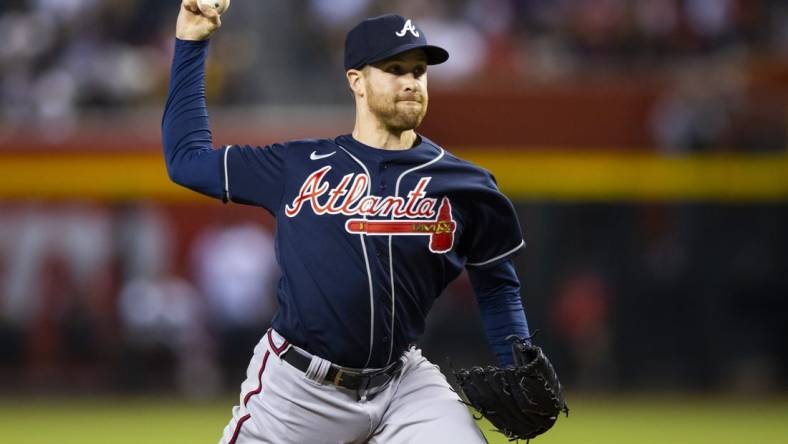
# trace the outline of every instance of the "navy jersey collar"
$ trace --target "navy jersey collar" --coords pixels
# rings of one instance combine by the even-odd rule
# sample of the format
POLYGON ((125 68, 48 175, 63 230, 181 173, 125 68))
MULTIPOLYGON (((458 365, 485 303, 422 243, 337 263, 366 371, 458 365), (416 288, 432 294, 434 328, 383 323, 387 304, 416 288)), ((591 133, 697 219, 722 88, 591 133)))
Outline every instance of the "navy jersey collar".
POLYGON ((420 153, 429 148, 425 138, 418 134, 416 142, 411 148, 400 150, 389 150, 370 146, 358 141, 352 137, 352 134, 346 134, 338 137, 334 140, 337 144, 345 147, 350 150, 355 154, 361 155, 365 157, 369 156, 388 159, 403 156, 408 156, 416 153, 420 153))

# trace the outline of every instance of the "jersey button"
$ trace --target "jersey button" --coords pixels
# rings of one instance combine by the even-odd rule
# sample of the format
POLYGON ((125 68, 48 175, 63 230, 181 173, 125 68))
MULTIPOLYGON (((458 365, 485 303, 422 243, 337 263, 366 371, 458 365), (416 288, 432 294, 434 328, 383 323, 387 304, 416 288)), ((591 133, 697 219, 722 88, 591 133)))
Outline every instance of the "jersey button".
POLYGON ((389 340, 388 336, 384 336, 382 339, 383 344, 384 343, 387 343, 389 340))

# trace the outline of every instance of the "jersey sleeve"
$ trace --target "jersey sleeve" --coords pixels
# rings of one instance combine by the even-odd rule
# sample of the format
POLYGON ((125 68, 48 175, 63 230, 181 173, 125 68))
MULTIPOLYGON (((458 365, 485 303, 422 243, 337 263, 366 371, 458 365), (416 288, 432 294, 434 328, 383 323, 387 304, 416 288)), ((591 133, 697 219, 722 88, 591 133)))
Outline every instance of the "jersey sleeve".
POLYGON ((190 189, 215 198, 223 198, 222 174, 221 164, 224 153, 223 149, 212 149, 212 139, 205 99, 205 60, 207 56, 208 41, 199 42, 176 40, 168 96, 162 120, 162 141, 167 172, 174 182, 190 189))
POLYGON ((497 356, 499 363, 503 366, 514 365, 511 344, 507 338, 511 335, 515 335, 521 338, 529 338, 530 334, 520 294, 520 283, 513 263, 510 258, 487 267, 472 267, 468 269, 468 275, 477 298, 483 325, 489 341, 497 356))
POLYGON ((288 149, 286 144, 274 144, 264 147, 256 147, 233 145, 227 147, 224 154, 224 167, 225 189, 226 198, 231 202, 245 204, 262 206, 275 216, 282 200, 286 175, 286 167, 285 156, 288 149))
POLYGON ((479 182, 475 188, 468 211, 468 223, 461 241, 461 249, 466 258, 466 267, 488 267, 493 266, 516 256, 525 245, 516 211, 510 200, 500 192, 493 176, 486 172, 484 176, 479 182))
POLYGON ((264 147, 256 147, 232 145, 216 149, 212 148, 212 139, 205 97, 205 64, 208 48, 208 41, 187 41, 176 39, 168 97, 162 120, 162 138, 165 160, 169 177, 176 183, 206 195, 228 201, 261 206, 275 215, 284 189, 285 165, 283 158, 286 149, 285 145, 277 144, 264 147))

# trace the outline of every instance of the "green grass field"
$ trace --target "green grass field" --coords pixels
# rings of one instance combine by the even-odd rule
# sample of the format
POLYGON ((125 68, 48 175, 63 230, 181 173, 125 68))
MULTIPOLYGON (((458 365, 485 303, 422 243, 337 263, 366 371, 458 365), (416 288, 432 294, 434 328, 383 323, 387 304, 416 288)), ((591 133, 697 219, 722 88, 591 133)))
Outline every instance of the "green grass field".
MULTIPOLYGON (((531 442, 537 444, 582 443, 587 444, 658 444, 675 443, 698 444, 788 444, 788 400, 762 401, 715 397, 647 397, 643 396, 609 397, 569 396, 571 411, 569 418, 562 417, 551 431, 531 442)), ((216 443, 221 431, 229 417, 233 399, 207 402, 188 402, 175 400, 122 398, 35 400, 15 399, 0 399, 0 442, 19 444, 67 444, 216 443)), ((509 442, 497 433, 487 433, 491 443, 509 442)), ((480 423, 483 430, 491 428, 480 423)))

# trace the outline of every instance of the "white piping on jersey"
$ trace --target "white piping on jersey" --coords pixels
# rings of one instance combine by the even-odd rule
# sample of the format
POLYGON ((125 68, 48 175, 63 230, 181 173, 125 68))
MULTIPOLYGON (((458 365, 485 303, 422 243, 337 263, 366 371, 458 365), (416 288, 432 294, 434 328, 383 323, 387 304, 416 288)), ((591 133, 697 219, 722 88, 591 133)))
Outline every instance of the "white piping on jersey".
MULTIPOLYGON (((370 330, 369 351, 367 360, 363 367, 367 367, 371 361, 374 341, 374 303, 372 275, 364 239, 365 233, 359 233, 368 277, 370 305, 370 330)), ((367 197, 370 196, 371 190, 371 177, 367 168, 361 161, 340 145, 338 145, 343 151, 362 167, 368 178, 367 193, 367 197)), ((365 214, 362 219, 367 220, 367 216, 365 214)))
POLYGON ((523 239, 520 244, 516 247, 506 252, 485 261, 479 262, 474 263, 466 262, 466 265, 475 266, 480 266, 485 265, 491 263, 512 253, 523 247, 525 245, 525 241, 523 239))
MULTIPOLYGON (((388 243, 389 255, 389 266, 392 304, 391 309, 391 319, 390 348, 388 357, 386 363, 388 364, 392 359, 394 339, 394 327, 396 306, 395 305, 395 291, 393 265, 392 240, 393 236, 389 235, 388 243)), ((428 166, 440 160, 444 156, 445 152, 442 148, 439 147, 440 153, 433 159, 423 164, 414 167, 402 173, 397 179, 395 189, 395 197, 399 197, 399 189, 401 181, 405 175, 417 170, 428 166)), ((394 216, 392 212, 391 220, 394 220, 394 216)))
POLYGON ((224 166, 225 182, 225 196, 228 201, 232 201, 230 196, 229 189, 228 161, 227 159, 229 150, 232 146, 228 144, 225 148, 223 159, 224 166))

